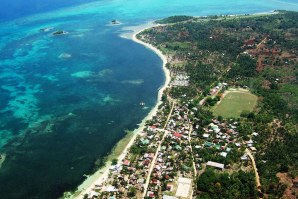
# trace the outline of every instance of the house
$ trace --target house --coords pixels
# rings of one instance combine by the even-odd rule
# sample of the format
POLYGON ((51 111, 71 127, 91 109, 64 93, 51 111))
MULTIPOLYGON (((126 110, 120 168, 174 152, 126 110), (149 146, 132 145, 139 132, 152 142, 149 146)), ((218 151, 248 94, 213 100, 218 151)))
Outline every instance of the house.
POLYGON ((204 145, 207 147, 213 146, 213 143, 209 142, 205 142, 204 145))
POLYGON ((242 145, 239 143, 235 143, 236 146, 239 147, 242 145))
POLYGON ((167 183, 166 189, 170 191, 174 190, 173 189, 173 183, 169 183, 171 182, 167 183))
POLYGON ((227 156, 227 152, 221 152, 220 155, 224 157, 226 157, 227 156))
POLYGON ((121 166, 117 164, 118 165, 114 165, 110 166, 109 170, 114 171, 120 171, 121 167, 121 166))
POLYGON ((250 47, 254 45, 255 43, 254 39, 249 39, 251 40, 247 40, 243 43, 247 46, 250 47))
POLYGON ((182 136, 180 133, 176 132, 175 134, 174 132, 174 137, 179 138, 182 136))
POLYGON ((147 197, 154 198, 155 198, 154 192, 150 191, 147 192, 147 197))
POLYGON ((246 142, 247 145, 252 144, 253 144, 253 141, 250 139, 251 140, 247 141, 246 142))
POLYGON ((174 148, 177 150, 182 150, 182 147, 180 145, 176 145, 174 148))
POLYGON ((141 138, 140 140, 143 146, 144 145, 147 145, 151 142, 147 139, 145 139, 141 138))
POLYGON ((224 169, 224 164, 219 163, 210 161, 208 161, 206 165, 207 166, 215 167, 216 168, 222 170, 224 169))
POLYGON ((144 166, 146 166, 150 165, 151 161, 148 159, 146 159, 143 163, 144 166))
POLYGON ((115 187, 110 185, 109 187, 108 185, 105 191, 108 192, 114 192, 118 191, 115 187))
POLYGON ((241 157, 240 159, 244 161, 244 160, 248 160, 248 158, 246 154, 242 156, 241 157))
POLYGON ((140 184, 144 184, 145 180, 144 178, 141 178, 136 181, 140 184))
POLYGON ((123 165, 128 166, 130 166, 130 161, 126 159, 124 160, 123 161, 123 165))
POLYGON ((98 197, 98 193, 94 191, 90 191, 92 192, 88 193, 88 198, 97 198, 98 197))
POLYGON ((255 152, 256 151, 257 151, 255 147, 250 147, 251 150, 255 152))
POLYGON ((256 132, 253 132, 252 134, 253 136, 257 136, 260 135, 256 132))

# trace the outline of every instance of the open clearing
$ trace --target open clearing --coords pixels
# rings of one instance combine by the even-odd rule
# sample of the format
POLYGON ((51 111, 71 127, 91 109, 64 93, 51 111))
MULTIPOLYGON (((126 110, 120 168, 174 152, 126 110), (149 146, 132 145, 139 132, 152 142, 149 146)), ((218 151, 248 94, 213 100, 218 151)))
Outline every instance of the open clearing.
POLYGON ((214 111, 214 115, 218 116, 222 116, 226 118, 235 117, 240 117, 241 112, 246 111, 252 111, 255 106, 257 102, 257 96, 256 96, 252 94, 247 90, 241 89, 237 90, 229 90, 224 93, 224 96, 222 100, 215 106, 214 111))

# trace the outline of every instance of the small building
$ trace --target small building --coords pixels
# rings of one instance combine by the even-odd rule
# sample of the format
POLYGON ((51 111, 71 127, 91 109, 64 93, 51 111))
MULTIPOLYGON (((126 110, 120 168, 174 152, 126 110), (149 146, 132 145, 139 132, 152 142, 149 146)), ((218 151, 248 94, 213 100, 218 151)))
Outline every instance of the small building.
POLYGON ((99 194, 97 192, 93 191, 92 190, 89 194, 88 192, 88 198, 97 198, 99 194))
POLYGON ((109 187, 108 185, 105 191, 108 192, 114 192, 118 191, 114 186, 110 185, 109 187))
POLYGON ((253 132, 252 134, 253 136, 257 136, 260 135, 256 132, 253 132))
POLYGON ((227 156, 227 152, 221 152, 220 155, 224 157, 226 157, 227 156))
POLYGON ((145 139, 141 138, 140 140, 143 146, 144 145, 147 145, 151 142, 147 139, 145 139))
POLYGON ((255 147, 250 147, 251 150, 255 152, 256 151, 257 151, 255 147))
POLYGON ((126 159, 126 160, 123 161, 123 165, 128 166, 130 166, 130 161, 126 159))
POLYGON ((176 145, 174 148, 177 150, 182 150, 182 147, 180 145, 176 145))
POLYGON ((224 169, 224 164, 219 163, 210 161, 208 161, 206 165, 207 166, 215 167, 216 168, 222 170, 224 169))
POLYGON ((179 138, 183 135, 177 132, 175 134, 174 132, 174 137, 175 137, 179 138))
POLYGON ((242 155, 240 159, 243 161, 249 160, 248 159, 248 158, 246 154, 243 155, 243 157, 242 155))
POLYGON ((151 198, 155 198, 155 196, 154 192, 150 191, 147 192, 147 197, 151 198))
POLYGON ((235 143, 236 146, 239 147, 242 145, 239 143, 235 143))
POLYGON ((173 189, 173 183, 169 182, 168 184, 167 182, 166 188, 167 190, 172 191, 173 189))
POLYGON ((204 145, 207 147, 213 146, 213 143, 209 142, 205 142, 204 145))

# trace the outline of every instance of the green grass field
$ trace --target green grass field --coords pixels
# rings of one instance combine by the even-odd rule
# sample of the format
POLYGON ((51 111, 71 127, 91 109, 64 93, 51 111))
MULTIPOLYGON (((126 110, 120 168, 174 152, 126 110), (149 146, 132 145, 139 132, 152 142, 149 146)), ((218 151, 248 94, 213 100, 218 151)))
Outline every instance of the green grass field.
POLYGON ((254 95, 247 91, 227 91, 227 92, 224 97, 219 104, 216 105, 213 111, 215 116, 222 116, 226 118, 233 117, 238 118, 236 117, 240 117, 241 112, 246 111, 252 111, 255 106, 257 102, 257 96, 254 95))

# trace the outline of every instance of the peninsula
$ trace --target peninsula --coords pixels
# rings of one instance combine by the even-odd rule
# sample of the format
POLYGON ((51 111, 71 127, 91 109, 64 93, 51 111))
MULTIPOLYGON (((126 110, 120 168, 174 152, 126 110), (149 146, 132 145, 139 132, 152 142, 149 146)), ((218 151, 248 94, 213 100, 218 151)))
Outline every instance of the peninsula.
POLYGON ((164 87, 160 90, 158 103, 156 107, 144 121, 118 159, 114 159, 106 168, 98 180, 79 194, 76 198, 163 198, 167 199, 186 198, 210 199, 217 198, 297 198, 298 166, 297 158, 298 134, 297 129, 298 113, 297 60, 298 50, 298 12, 279 11, 270 14, 252 15, 198 17, 176 16, 157 21, 161 24, 135 34, 133 40, 155 51, 163 60, 167 79, 164 87))

